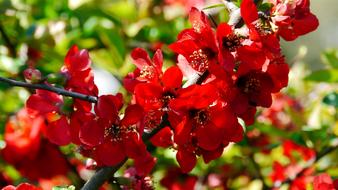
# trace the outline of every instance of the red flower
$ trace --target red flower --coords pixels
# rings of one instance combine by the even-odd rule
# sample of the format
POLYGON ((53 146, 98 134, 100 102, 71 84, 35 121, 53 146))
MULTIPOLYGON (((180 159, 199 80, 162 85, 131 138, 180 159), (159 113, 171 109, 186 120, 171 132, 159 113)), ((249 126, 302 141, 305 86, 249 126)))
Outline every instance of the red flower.
MULTIPOLYGON (((178 36, 178 40, 174 43, 169 46, 175 53, 183 55, 187 61, 190 67, 191 67, 198 72, 203 72, 207 70, 211 64, 216 64, 217 60, 218 48, 217 48, 215 36, 208 21, 207 17, 204 13, 200 11, 195 8, 192 8, 189 15, 189 19, 191 23, 193 28, 182 31, 178 36)), ((183 65, 186 63, 178 63, 183 65)))
MULTIPOLYGON (((91 62, 88 51, 83 49, 79 50, 77 46, 75 45, 70 48, 65 58, 65 65, 61 69, 61 71, 67 78, 65 89, 72 91, 81 93, 94 96, 98 96, 98 91, 97 87, 94 82, 94 78, 93 73, 91 67, 90 69, 91 62)), ((87 111, 91 111, 91 103, 78 99, 74 99, 74 105, 76 109, 82 109, 87 111)))
POLYGON ((65 159, 58 150, 57 147, 41 139, 41 134, 44 127, 44 123, 42 117, 35 118, 31 118, 28 114, 26 110, 21 110, 16 117, 11 118, 6 125, 4 139, 6 143, 6 147, 2 151, 3 158, 9 163, 13 165, 21 174, 29 179, 34 180, 41 178, 50 178, 57 175, 65 175, 69 169, 65 159), (51 166, 50 163, 54 163, 51 166))
POLYGON ((162 186, 166 187, 169 190, 194 190, 198 180, 197 176, 189 175, 181 172, 179 168, 173 167, 175 168, 170 168, 167 172, 164 178, 162 178, 160 182, 162 186))
POLYGON ((295 153, 298 153, 305 161, 309 161, 310 159, 314 159, 316 155, 314 150, 311 149, 300 145, 295 144, 293 141, 289 140, 288 140, 283 143, 283 145, 284 155, 287 156, 293 163, 295 160, 295 153))
POLYGON ((176 91, 181 87, 182 81, 183 76, 179 68, 174 66, 166 70, 161 79, 158 83, 144 83, 138 84, 135 88, 134 92, 136 103, 143 107, 145 111, 145 122, 144 120, 146 130, 151 130, 157 127, 160 123, 164 114, 167 114, 170 110, 168 107, 169 103, 176 97, 176 91))
POLYGON ((187 88, 178 91, 178 97, 170 102, 170 107, 177 115, 176 117, 181 118, 179 122, 170 122, 175 123, 174 128, 174 140, 178 146, 177 159, 183 171, 188 172, 193 169, 196 163, 196 155, 202 155, 206 163, 221 156, 224 147, 228 145, 229 142, 236 142, 241 140, 242 136, 242 127, 239 125, 235 114, 230 111, 229 107, 224 105, 220 102, 217 102, 218 97, 216 88, 209 84, 201 86, 197 85, 193 85, 187 88))
POLYGON ((124 116, 122 120, 118 117, 118 112, 122 106, 122 100, 120 95, 115 96, 109 95, 99 97, 98 103, 95 107, 95 111, 97 112, 97 118, 93 115, 88 115, 88 123, 80 127, 80 139, 83 144, 84 153, 94 158, 99 165, 113 166, 123 161, 127 156, 135 160, 135 166, 139 173, 140 174, 149 173, 155 163, 155 159, 148 153, 141 137, 142 133, 142 129, 139 124, 143 116, 143 109, 137 105, 131 105, 126 108, 124 116))
POLYGON ((63 112, 64 101, 61 96, 55 93, 43 90, 36 90, 36 94, 30 96, 26 103, 26 107, 31 114, 43 116, 48 120, 48 124, 45 128, 45 133, 48 139, 52 142, 59 145, 64 145, 68 144, 72 141, 72 137, 69 122, 67 118, 67 113, 63 112))
POLYGON ((137 84, 144 82, 152 82, 157 83, 162 76, 162 72, 163 58, 162 52, 159 50, 156 51, 154 55, 153 60, 150 60, 150 58, 145 50, 140 48, 137 48, 132 51, 131 56, 134 61, 134 63, 137 67, 133 73, 130 73, 124 78, 123 83, 124 87, 130 92, 134 92, 134 89, 137 84))
POLYGON ((294 40, 300 36, 306 34, 315 30, 319 25, 317 17, 310 12, 310 0, 281 1, 283 0, 269 0, 274 6, 271 11, 272 19, 273 23, 278 27, 277 32, 283 38, 288 41, 294 40))
POLYGON ((325 173, 323 173, 321 174, 317 176, 316 175, 313 181, 313 186, 314 190, 334 190, 338 188, 336 186, 335 188, 333 181, 329 175, 325 173))
POLYGON ((40 148, 41 131, 44 126, 44 122, 42 117, 31 118, 28 113, 26 109, 22 109, 22 110, 18 112, 16 116, 10 118, 6 124, 5 128, 4 139, 6 143, 6 147, 1 151, 5 159, 6 160, 11 163, 15 163, 25 158, 32 158, 36 155, 40 148))
POLYGON ((41 188, 33 186, 33 185, 26 183, 22 183, 16 187, 11 185, 7 186, 1 189, 4 190, 42 190, 41 188))

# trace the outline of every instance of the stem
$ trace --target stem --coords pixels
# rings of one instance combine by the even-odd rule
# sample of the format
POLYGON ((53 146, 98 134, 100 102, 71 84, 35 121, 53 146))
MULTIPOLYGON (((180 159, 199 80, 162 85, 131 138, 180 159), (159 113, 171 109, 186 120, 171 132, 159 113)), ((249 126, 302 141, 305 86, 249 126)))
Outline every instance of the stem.
POLYGON ((58 94, 75 98, 90 102, 95 103, 97 102, 97 98, 93 96, 83 94, 75 92, 68 91, 64 89, 56 87, 46 84, 32 84, 20 81, 17 81, 13 79, 3 78, 5 77, 0 77, 0 82, 3 82, 8 84, 12 86, 16 86, 23 87, 31 89, 40 89, 49 91, 54 92, 58 94))
POLYGON ((262 182, 263 186, 263 190, 268 190, 270 189, 266 183, 265 183, 263 175, 261 172, 260 167, 256 161, 255 161, 253 156, 255 155, 251 154, 249 156, 249 160, 250 160, 256 172, 256 174, 259 180, 260 179, 262 182))

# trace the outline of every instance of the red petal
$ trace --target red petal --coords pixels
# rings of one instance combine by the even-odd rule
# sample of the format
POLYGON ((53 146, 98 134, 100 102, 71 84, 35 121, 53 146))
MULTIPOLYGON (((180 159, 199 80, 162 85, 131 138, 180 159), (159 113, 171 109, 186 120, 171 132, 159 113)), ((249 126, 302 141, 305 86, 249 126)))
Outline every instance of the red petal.
POLYGON ((50 102, 51 101, 46 101, 45 99, 38 95, 35 94, 30 96, 26 103, 26 108, 30 111, 28 112, 39 114, 46 114, 57 110, 57 107, 50 102))
POLYGON ((100 125, 94 118, 91 120, 83 123, 83 124, 80 129, 79 136, 81 142, 89 146, 94 146, 98 145, 103 142, 104 138, 104 134, 105 126, 100 125))
MULTIPOLYGON (((23 183, 21 184, 18 186, 17 186, 16 190, 41 190, 41 188, 39 188, 27 183, 23 183)), ((5 190, 7 190, 6 188, 5 190)))
POLYGON ((160 49, 158 49, 155 53, 153 58, 153 62, 157 71, 157 73, 162 73, 163 60, 163 56, 162 53, 160 49))
POLYGON ((160 108, 162 107, 162 103, 160 99, 162 96, 163 91, 161 86, 157 84, 153 83, 140 83, 142 84, 138 84, 135 88, 135 94, 136 102, 143 107, 144 107, 145 110, 156 109, 160 108))
POLYGON ((170 128, 171 127, 166 127, 162 129, 157 133, 150 139, 151 143, 155 146, 163 147, 165 148, 173 145, 173 133, 170 128))
POLYGON ((314 178, 313 185, 314 190, 333 190, 336 188, 334 188, 332 179, 328 174, 324 173, 323 173, 319 175, 314 178))
POLYGON ((135 166, 138 176, 147 176, 151 171, 155 165, 156 161, 156 158, 152 157, 149 153, 145 156, 143 156, 136 159, 135 160, 134 162, 135 166))
POLYGON ((135 48, 131 53, 131 57, 133 58, 134 62, 133 62, 137 67, 138 68, 141 70, 142 70, 144 66, 148 66, 152 65, 150 58, 148 54, 144 49, 140 48, 135 48))
POLYGON ((77 46, 72 46, 72 47, 68 52, 65 59, 65 65, 68 70, 72 72, 84 71, 85 70, 89 68, 91 63, 89 56, 89 54, 87 50, 83 50, 85 49, 79 51, 77 46))
POLYGON ((189 20, 193 27, 195 31, 200 33, 200 31, 208 27, 210 27, 210 25, 207 17, 203 12, 198 10, 197 8, 193 7, 192 7, 189 14, 189 20))
POLYGON ((187 173, 191 171, 195 166, 197 161, 196 156, 194 154, 181 149, 179 149, 176 155, 176 158, 181 168, 182 172, 187 173))
POLYGON ((182 122, 177 125, 175 129, 174 135, 174 139, 175 143, 180 144, 178 145, 183 145, 187 143, 190 139, 191 137, 190 133, 191 133, 192 126, 190 122, 189 121, 188 122, 186 117, 184 117, 183 119, 182 117, 182 122))
POLYGON ((126 126, 134 125, 135 124, 139 122, 143 117, 143 108, 140 106, 136 104, 134 105, 130 105, 126 108, 124 116, 121 122, 121 125, 126 126))
POLYGON ((219 147, 223 140, 225 131, 223 126, 216 126, 211 123, 211 122, 203 126, 199 126, 196 131, 197 143, 200 147, 206 150, 214 150, 219 147))
POLYGON ((100 117, 111 121, 115 122, 118 116, 118 110, 121 105, 122 100, 121 99, 120 95, 115 96, 111 95, 104 95, 99 97, 97 102, 94 108, 95 109, 95 113, 100 117))
POLYGON ((218 158, 222 155, 224 149, 223 145, 222 147, 220 147, 217 149, 213 151, 203 151, 202 153, 203 159, 205 163, 209 163, 209 162, 218 158))
POLYGON ((123 146, 119 143, 113 143, 109 141, 106 142, 98 146, 95 152, 98 163, 101 164, 108 166, 113 166, 119 164, 126 156, 124 152, 123 146))
POLYGON ((124 149, 128 157, 135 159, 139 157, 141 157, 147 155, 148 153, 145 145, 140 137, 141 136, 137 133, 131 132, 130 133, 126 135, 123 143, 124 149))
POLYGON ((168 88, 177 88, 181 87, 183 76, 182 72, 181 71, 177 66, 173 66, 173 67, 168 68, 165 72, 162 78, 163 85, 168 88))
POLYGON ((258 19, 258 13, 257 8, 253 1, 254 0, 243 0, 240 7, 241 15, 244 21, 247 25, 251 25, 252 23, 258 19))
POLYGON ((50 123, 48 125, 46 128, 46 135, 47 137, 51 142, 61 146, 71 143, 71 138, 70 127, 66 117, 64 116, 63 115, 60 119, 50 123))

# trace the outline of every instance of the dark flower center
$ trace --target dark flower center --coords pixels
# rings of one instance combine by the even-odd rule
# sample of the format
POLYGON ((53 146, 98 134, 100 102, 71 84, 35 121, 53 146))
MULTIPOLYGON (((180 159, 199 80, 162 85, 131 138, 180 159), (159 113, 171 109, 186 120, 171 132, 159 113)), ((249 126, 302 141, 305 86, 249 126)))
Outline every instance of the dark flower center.
POLYGON ((241 44, 240 37, 236 36, 238 35, 232 34, 230 34, 225 37, 223 37, 222 42, 222 44, 223 48, 228 49, 230 51, 235 51, 237 47, 239 47, 241 44))
POLYGON ((175 98, 175 94, 174 93, 170 91, 167 91, 163 93, 161 101, 162 101, 164 109, 165 108, 168 106, 168 105, 171 99, 175 98))
POLYGON ((237 85, 242 91, 243 92, 248 94, 249 93, 259 92, 261 89, 261 82, 259 78, 254 75, 248 75, 250 76, 245 76, 238 79, 237 84, 237 85))
POLYGON ((202 125, 206 123, 209 119, 209 114, 207 110, 191 110, 189 114, 190 114, 190 117, 194 119, 194 120, 197 124, 202 125))

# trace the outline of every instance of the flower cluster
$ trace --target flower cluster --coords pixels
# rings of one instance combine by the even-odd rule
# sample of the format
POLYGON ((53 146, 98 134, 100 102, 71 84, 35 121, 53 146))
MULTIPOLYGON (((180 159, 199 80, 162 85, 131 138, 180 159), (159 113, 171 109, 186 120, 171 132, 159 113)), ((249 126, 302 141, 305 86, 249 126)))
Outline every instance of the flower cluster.
POLYGON ((274 184, 274 185, 278 187, 280 185, 285 181, 289 179, 293 179, 290 188, 293 189, 306 189, 306 184, 311 181, 314 172, 314 168, 308 167, 310 168, 302 167, 302 164, 306 166, 306 162, 312 162, 316 156, 315 152, 311 149, 297 144, 292 141, 288 140, 283 143, 283 155, 286 156, 289 161, 288 165, 284 165, 277 161, 273 162, 273 173, 271 173, 270 177, 274 184))
POLYGON ((13 165, 22 175, 31 180, 51 179, 53 177, 62 175, 65 176, 70 169, 65 158, 63 156, 56 145, 52 144, 42 137, 45 128, 44 121, 42 117, 31 118, 26 109, 22 109, 17 115, 10 118, 5 127, 4 139, 6 146, 1 152, 3 158, 7 162, 13 165), (52 161, 53 165, 49 165, 52 161))
POLYGON ((125 77, 123 81, 124 86, 132 95, 131 105, 124 105, 122 94, 98 96, 98 90, 94 82, 90 59, 87 50, 79 50, 75 45, 70 49, 65 59, 65 63, 60 72, 66 78, 64 88, 69 91, 81 93, 97 97, 95 104, 77 99, 73 100, 45 90, 38 90, 28 100, 26 106, 30 113, 44 117, 46 121, 45 133, 49 140, 57 145, 77 144, 81 153, 94 159, 98 166, 112 166, 120 163, 127 158, 133 158, 138 177, 144 176, 150 172, 156 161, 147 150, 142 137, 144 133, 151 134, 153 146, 171 147, 177 150, 176 158, 183 172, 190 172, 195 166, 199 155, 207 163, 221 156, 224 148, 231 142, 238 142, 242 140, 244 128, 239 122, 239 118, 247 125, 253 124, 257 106, 270 107, 272 103, 272 94, 278 92, 287 85, 289 68, 285 61, 280 49, 279 38, 293 39, 315 29, 318 25, 317 19, 310 13, 308 1, 273 1, 271 12, 260 14, 252 0, 243 0, 240 9, 245 26, 239 28, 222 22, 214 29, 204 13, 195 8, 191 9, 189 17, 192 27, 181 32, 176 42, 169 46, 178 56, 178 64, 163 70, 163 56, 160 50, 156 51, 152 60, 144 49, 137 48, 130 54, 137 69, 125 77), (195 76, 199 76, 197 80, 191 83, 195 76), (186 77, 188 82, 182 83, 186 77))

